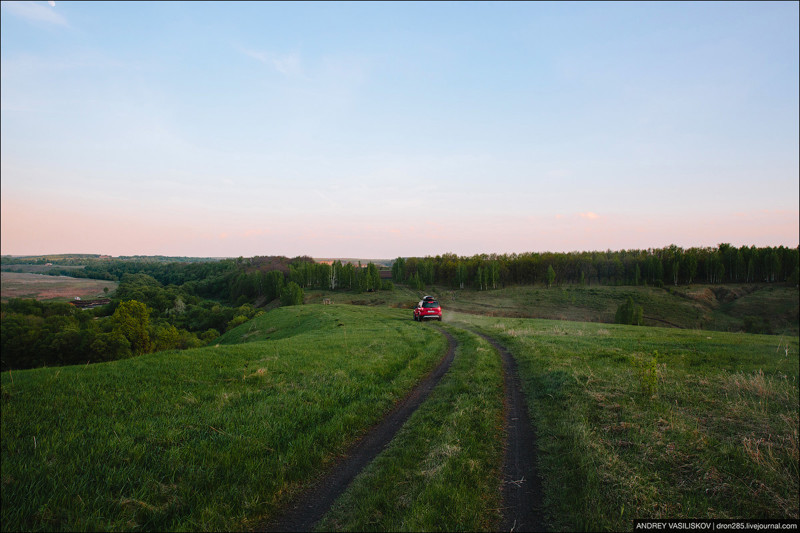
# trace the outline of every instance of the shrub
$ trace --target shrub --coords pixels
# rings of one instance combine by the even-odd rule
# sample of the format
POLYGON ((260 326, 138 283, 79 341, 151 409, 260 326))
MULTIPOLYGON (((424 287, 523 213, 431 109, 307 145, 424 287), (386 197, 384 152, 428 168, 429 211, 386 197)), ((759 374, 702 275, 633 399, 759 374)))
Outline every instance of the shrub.
POLYGON ((280 298, 282 306, 302 305, 304 297, 304 291, 296 282, 289 282, 281 291, 280 298))
POLYGON ((641 325, 643 317, 643 310, 642 306, 636 306, 631 296, 628 296, 627 300, 622 304, 618 308, 615 315, 615 323, 619 324, 634 325, 641 325))

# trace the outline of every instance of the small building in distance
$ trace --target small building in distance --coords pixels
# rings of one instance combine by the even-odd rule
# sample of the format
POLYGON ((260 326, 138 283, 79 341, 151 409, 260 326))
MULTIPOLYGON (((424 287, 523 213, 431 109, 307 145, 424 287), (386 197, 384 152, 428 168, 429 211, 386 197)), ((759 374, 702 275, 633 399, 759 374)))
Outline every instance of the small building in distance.
POLYGON ((91 309, 105 305, 111 303, 111 300, 107 298, 103 298, 90 300, 81 300, 80 297, 76 297, 75 299, 69 302, 76 307, 80 309, 91 309))

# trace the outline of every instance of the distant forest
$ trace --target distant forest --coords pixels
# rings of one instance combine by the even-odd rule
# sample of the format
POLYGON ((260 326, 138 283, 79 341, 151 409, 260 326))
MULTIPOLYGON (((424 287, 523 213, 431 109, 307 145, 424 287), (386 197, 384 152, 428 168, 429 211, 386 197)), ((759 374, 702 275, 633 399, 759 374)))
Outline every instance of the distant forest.
POLYGON ((515 285, 538 284, 561 284, 644 285, 657 286, 702 283, 716 284, 721 283, 785 282, 797 284, 800 264, 800 247, 734 247, 729 244, 721 244, 717 247, 683 249, 674 245, 661 249, 558 253, 532 253, 462 257, 450 254, 433 257, 398 258, 392 265, 393 280, 398 283, 408 283, 421 286, 432 284, 483 290, 515 285))

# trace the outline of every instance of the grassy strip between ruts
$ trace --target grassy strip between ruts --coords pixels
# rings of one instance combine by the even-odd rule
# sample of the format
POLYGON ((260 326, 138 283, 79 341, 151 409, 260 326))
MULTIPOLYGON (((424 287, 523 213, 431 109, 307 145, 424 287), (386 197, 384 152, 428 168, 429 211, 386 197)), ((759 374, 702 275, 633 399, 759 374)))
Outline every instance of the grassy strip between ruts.
POLYGON ((161 352, 121 361, 90 365, 2 373, 2 530, 216 530, 247 529, 264 520, 314 479, 345 447, 377 420, 442 358, 446 340, 432 328, 420 327, 401 311, 340 306, 303 306, 277 309, 229 333, 221 342, 254 341, 179 352, 161 352))
POLYGON ((474 334, 450 327, 460 344, 451 368, 424 404, 414 413, 389 446, 354 482, 319 525, 318 530, 365 531, 474 531, 495 529, 500 517, 500 485, 503 454, 503 382, 500 358, 494 349, 474 334))
POLYGON ((633 518, 798 518, 798 339, 755 335, 520 319, 494 319, 461 315, 453 319, 469 322, 507 345, 518 361, 519 371, 538 433, 540 469, 543 481, 547 517, 552 530, 631 530, 633 518))

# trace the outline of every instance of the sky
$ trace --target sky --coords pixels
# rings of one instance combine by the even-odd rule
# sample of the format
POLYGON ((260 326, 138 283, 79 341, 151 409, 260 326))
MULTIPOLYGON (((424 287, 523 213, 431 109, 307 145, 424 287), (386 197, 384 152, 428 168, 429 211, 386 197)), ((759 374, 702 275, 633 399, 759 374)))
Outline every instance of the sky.
POLYGON ((800 241, 800 118, 798 2, 554 2, 509 3, 1 2, 0 253, 19 255, 74 253, 224 257, 265 255, 385 258, 444 254, 555 252, 733 245, 797 246, 800 241))

